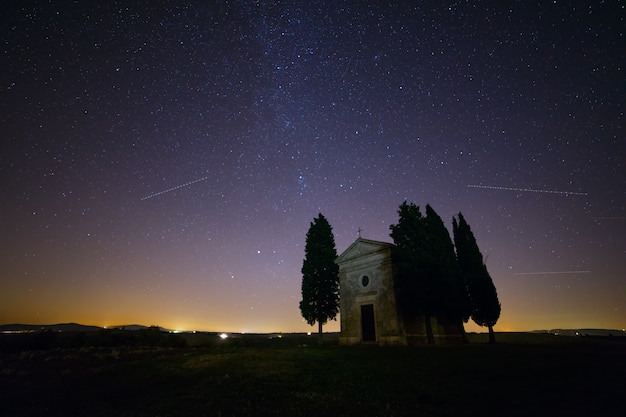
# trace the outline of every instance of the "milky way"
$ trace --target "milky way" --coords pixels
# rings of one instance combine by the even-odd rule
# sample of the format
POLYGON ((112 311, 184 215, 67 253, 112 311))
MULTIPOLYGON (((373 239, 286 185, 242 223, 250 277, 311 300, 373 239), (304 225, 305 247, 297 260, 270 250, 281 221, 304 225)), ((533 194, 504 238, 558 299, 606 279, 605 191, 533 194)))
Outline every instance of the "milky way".
MULTIPOLYGON (((70 322, 103 325, 136 323, 220 331, 309 331, 298 310, 305 237, 310 223, 321 211, 332 225, 339 253, 359 236, 390 242, 389 225, 396 223, 398 207, 405 199, 423 207, 429 203, 451 228, 452 217, 462 212, 475 234, 503 305, 496 331, 560 327, 625 327, 626 261, 626 143, 624 139, 624 2, 346 2, 338 1, 284 2, 57 2, 21 1, 0 4, 0 134, 2 138, 0 218, 0 322, 70 322), (590 271, 570 277, 558 274, 518 276, 541 271, 590 271)), ((339 330, 335 321, 327 329, 339 330)))

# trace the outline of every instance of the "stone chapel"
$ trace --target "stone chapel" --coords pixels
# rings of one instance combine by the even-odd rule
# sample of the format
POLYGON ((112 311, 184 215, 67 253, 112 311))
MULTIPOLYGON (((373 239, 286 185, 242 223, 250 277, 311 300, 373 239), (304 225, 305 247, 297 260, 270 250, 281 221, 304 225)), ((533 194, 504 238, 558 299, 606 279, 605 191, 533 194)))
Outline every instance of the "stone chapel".
MULTIPOLYGON (((394 282, 394 268, 391 256, 392 243, 370 240, 359 237, 335 261, 339 267, 340 297, 340 319, 341 331, 338 343, 345 345, 365 343, 384 345, 410 345, 427 343, 426 330, 424 319, 409 319, 403 315, 397 304, 394 282)), ((452 324, 444 322, 433 317, 431 321, 436 343, 462 343, 464 339, 463 323, 452 324)))

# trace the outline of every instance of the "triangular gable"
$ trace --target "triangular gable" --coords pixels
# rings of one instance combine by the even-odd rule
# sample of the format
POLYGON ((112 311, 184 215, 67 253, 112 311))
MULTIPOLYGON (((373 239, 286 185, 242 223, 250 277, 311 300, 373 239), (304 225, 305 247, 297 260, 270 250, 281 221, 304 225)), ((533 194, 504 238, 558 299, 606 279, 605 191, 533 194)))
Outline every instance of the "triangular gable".
POLYGON ((393 244, 385 242, 370 240, 361 238, 357 238, 343 253, 336 258, 335 263, 340 264, 363 256, 387 250, 394 245, 393 244))

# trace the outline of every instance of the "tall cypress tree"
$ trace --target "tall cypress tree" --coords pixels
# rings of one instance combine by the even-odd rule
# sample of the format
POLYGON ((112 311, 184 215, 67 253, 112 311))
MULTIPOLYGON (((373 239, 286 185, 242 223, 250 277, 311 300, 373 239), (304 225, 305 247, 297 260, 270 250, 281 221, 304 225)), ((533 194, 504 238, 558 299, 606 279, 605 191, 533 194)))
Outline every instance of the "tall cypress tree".
POLYGON ((423 316, 425 320, 427 339, 429 344, 434 344, 434 339, 431 318, 439 313, 442 304, 443 294, 440 284, 433 273, 433 253, 429 247, 430 239, 424 218, 419 207, 414 204, 405 202, 400 205, 398 212, 399 218, 398 223, 390 226, 391 234, 395 244, 392 250, 392 259, 397 270, 396 285, 396 291, 400 307, 404 315, 413 318, 423 316))
POLYGON ((426 205, 426 220, 429 240, 428 246, 430 251, 432 251, 433 269, 433 273, 440 284, 443 294, 441 315, 450 322, 460 326, 463 332, 462 322, 468 322, 471 311, 470 304, 465 281, 460 271, 451 237, 449 232, 441 218, 430 205, 426 205))
POLYGON ((493 329, 500 315, 501 307, 498 298, 496 289, 484 263, 483 258, 470 227, 465 220, 462 214, 458 213, 459 220, 453 219, 453 232, 458 262, 461 271, 465 278, 471 302, 471 316, 474 322, 481 326, 487 326, 489 331, 489 337, 490 343, 495 343, 495 335, 493 329))
POLYGON ((311 224, 306 236, 305 253, 302 269, 302 299, 300 303, 301 314, 308 324, 312 325, 317 321, 319 334, 319 343, 322 344, 322 327, 330 319, 335 319, 339 309, 339 281, 338 276, 339 268, 335 261, 337 255, 332 228, 326 218, 321 213, 311 224))

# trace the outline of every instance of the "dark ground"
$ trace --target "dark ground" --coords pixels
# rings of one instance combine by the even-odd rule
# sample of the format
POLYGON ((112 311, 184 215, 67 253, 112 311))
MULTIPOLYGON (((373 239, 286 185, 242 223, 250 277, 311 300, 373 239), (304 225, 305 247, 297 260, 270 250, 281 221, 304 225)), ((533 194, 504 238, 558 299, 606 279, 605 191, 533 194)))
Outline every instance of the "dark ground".
POLYGON ((626 343, 618 341, 530 334, 497 334, 501 343, 493 346, 482 343, 487 336, 471 335, 473 344, 458 346, 381 347, 372 346, 340 347, 332 335, 325 346, 315 346, 315 336, 295 335, 257 335, 221 340, 215 335, 197 335, 161 338, 160 343, 131 343, 127 346, 89 346, 83 337, 81 347, 72 347, 68 340, 37 349, 18 350, 2 336, 0 363, 0 416, 388 416, 626 416, 626 343))

